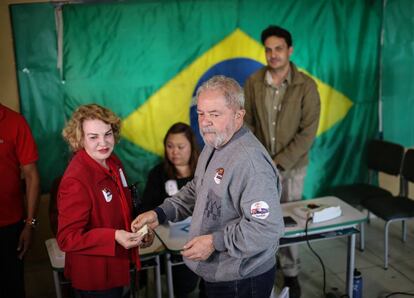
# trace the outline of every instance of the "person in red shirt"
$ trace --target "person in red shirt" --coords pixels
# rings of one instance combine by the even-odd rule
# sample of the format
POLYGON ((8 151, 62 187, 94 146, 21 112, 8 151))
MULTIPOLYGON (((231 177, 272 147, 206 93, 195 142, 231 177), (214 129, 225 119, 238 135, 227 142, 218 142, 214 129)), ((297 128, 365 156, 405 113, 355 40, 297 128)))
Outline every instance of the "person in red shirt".
POLYGON ((37 148, 29 127, 23 116, 0 104, 0 219, 0 297, 25 297, 23 258, 31 244, 36 220, 36 216, 39 200, 39 176, 36 164, 38 157, 37 148), (25 180, 26 204, 24 204, 24 197, 21 179, 22 173, 25 180))
MULTIPOLYGON (((66 253, 65 260, 65 276, 72 281, 72 286, 80 297, 122 297, 130 283, 129 273, 131 262, 139 267, 139 259, 136 247, 143 243, 143 236, 138 232, 133 234, 130 229, 132 206, 130 193, 122 164, 113 152, 114 146, 119 139, 120 125, 120 120, 112 111, 95 104, 81 106, 75 111, 62 132, 63 137, 69 144, 74 155, 63 176, 58 191, 58 225, 57 240, 60 248, 66 253)), ((144 243, 149 239, 145 238, 144 243)))

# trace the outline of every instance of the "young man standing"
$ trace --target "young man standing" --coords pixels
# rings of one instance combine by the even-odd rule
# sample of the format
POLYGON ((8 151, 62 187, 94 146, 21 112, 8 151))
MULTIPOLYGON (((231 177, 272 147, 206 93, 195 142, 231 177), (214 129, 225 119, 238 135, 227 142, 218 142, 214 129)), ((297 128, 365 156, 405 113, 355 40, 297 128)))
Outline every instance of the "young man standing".
MULTIPOLYGON (((290 61, 290 57, 293 52, 292 37, 288 31, 278 26, 270 26, 261 33, 261 40, 265 48, 267 65, 256 72, 245 83, 246 111, 246 123, 268 151, 282 178, 282 193, 281 202, 287 202, 301 199, 308 160, 308 153, 315 137, 318 126, 320 111, 320 100, 316 84, 313 79, 298 70, 296 66, 290 61)), ((298 246, 279 249, 279 257, 284 277, 285 286, 290 287, 290 297, 300 297, 301 291, 298 278, 299 268, 298 246)))

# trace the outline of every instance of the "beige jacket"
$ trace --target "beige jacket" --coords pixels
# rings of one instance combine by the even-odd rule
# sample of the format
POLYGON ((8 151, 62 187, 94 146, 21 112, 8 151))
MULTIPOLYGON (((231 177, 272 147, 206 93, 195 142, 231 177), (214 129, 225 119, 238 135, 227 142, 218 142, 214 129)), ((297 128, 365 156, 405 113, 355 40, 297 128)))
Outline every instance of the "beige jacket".
MULTIPOLYGON (((281 104, 281 109, 277 117, 276 130, 276 153, 272 158, 276 165, 280 165, 286 170, 303 167, 308 164, 308 153, 315 137, 318 126, 320 111, 320 99, 316 84, 312 78, 297 70, 295 65, 291 63, 291 67, 292 81, 288 86, 281 104)), ((266 93, 265 76, 267 67, 263 67, 255 73, 247 80, 244 88, 246 101, 245 104, 246 114, 245 121, 256 136, 270 153, 270 138, 267 129, 268 125, 265 122, 267 118, 267 112, 263 100, 266 93)))

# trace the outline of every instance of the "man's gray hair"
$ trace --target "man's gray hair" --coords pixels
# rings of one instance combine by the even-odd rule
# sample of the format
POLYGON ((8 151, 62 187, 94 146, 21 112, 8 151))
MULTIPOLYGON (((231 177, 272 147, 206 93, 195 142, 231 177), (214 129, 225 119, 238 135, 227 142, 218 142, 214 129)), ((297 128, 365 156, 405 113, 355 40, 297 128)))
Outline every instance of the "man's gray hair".
POLYGON ((202 84, 197 90, 196 95, 196 99, 198 102, 199 95, 203 92, 209 90, 213 90, 220 91, 223 95, 225 99, 226 105, 228 107, 235 110, 244 109, 244 101, 245 103, 244 93, 242 88, 237 81, 229 77, 221 75, 216 75, 218 76, 214 76, 207 81, 202 84))

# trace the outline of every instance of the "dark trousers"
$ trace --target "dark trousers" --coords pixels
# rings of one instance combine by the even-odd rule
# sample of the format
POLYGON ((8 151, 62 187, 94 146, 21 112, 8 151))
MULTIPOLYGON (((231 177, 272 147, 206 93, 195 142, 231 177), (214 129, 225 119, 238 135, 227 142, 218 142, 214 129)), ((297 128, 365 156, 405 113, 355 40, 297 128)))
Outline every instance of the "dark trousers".
POLYGON ((93 291, 88 291, 75 289, 76 297, 79 298, 122 298, 123 296, 123 287, 116 287, 118 288, 107 289, 109 290, 93 291))
POLYGON ((24 281, 24 262, 17 257, 19 253, 17 250, 19 238, 24 225, 23 221, 15 224, 9 225, 4 227, 0 227, 0 298, 25 298, 24 281))
POLYGON ((208 298, 218 298, 269 298, 274 284, 276 269, 274 266, 272 269, 260 275, 253 277, 240 280, 224 282, 205 282, 205 290, 208 298))

